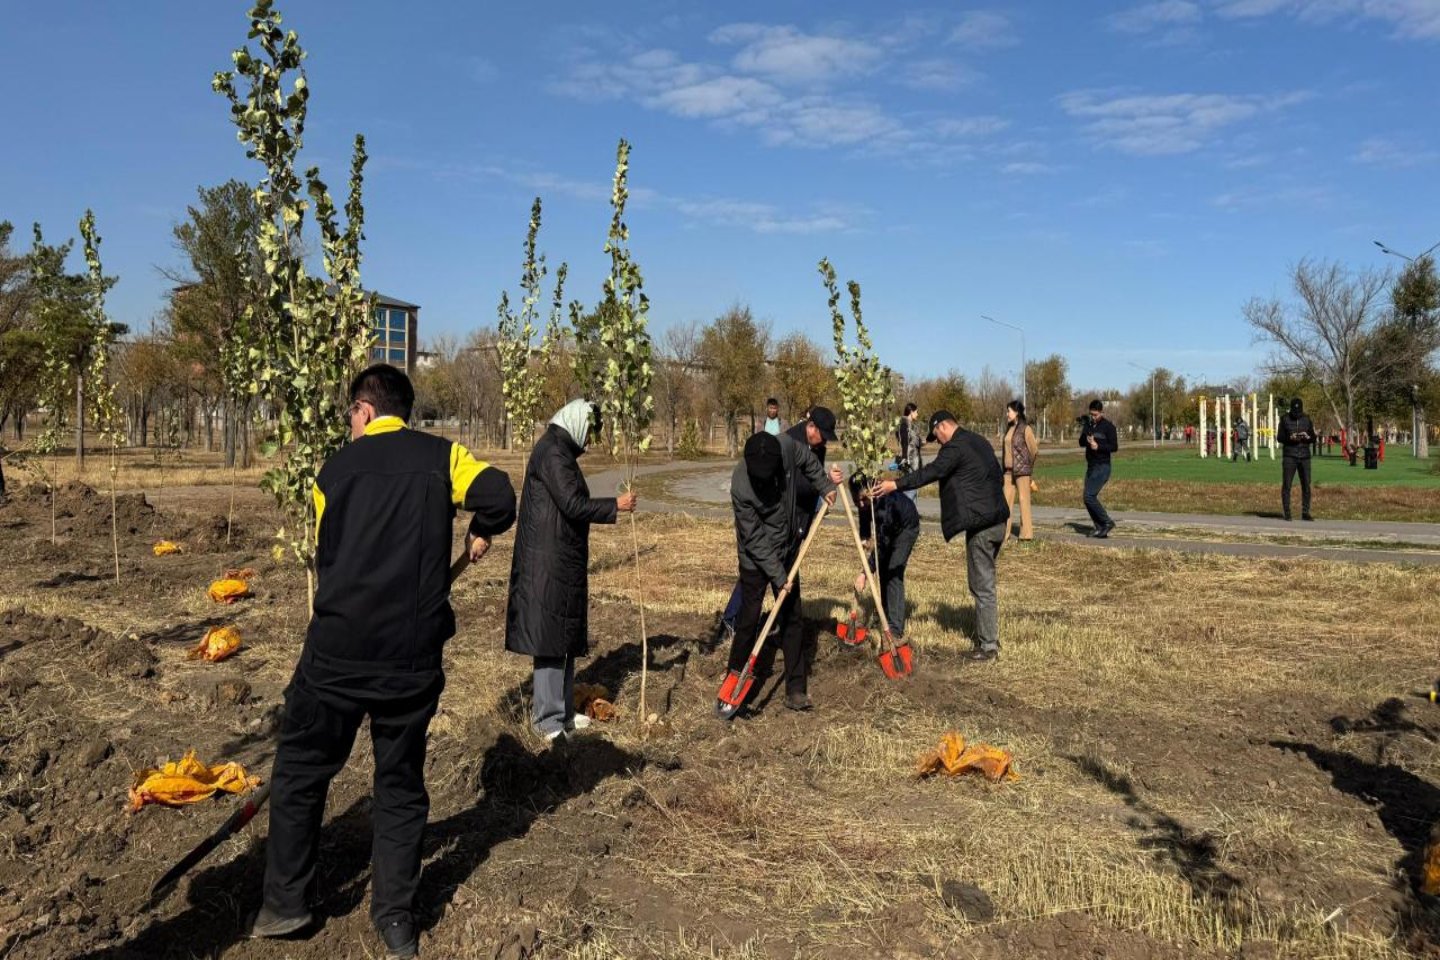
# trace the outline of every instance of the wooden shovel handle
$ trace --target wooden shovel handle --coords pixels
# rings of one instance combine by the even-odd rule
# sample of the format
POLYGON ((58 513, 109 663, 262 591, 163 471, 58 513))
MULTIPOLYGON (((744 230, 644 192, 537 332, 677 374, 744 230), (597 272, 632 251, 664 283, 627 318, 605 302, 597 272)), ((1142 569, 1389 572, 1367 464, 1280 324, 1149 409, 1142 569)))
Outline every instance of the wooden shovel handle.
MULTIPOLYGON (((853 538, 864 569, 868 572, 869 566, 859 529, 849 497, 848 484, 840 484, 839 495, 842 501, 850 526, 853 538)), ((883 603, 878 584, 878 569, 877 576, 867 576, 867 582, 880 619, 883 634, 893 648, 893 637, 883 603)))
MULTIPOLYGON (((812 520, 812 524, 787 575, 785 586, 787 593, 798 573, 799 568, 829 509, 829 504, 825 503, 812 520)), ((750 655, 752 659, 757 657, 785 599, 777 598, 758 634, 750 655)))

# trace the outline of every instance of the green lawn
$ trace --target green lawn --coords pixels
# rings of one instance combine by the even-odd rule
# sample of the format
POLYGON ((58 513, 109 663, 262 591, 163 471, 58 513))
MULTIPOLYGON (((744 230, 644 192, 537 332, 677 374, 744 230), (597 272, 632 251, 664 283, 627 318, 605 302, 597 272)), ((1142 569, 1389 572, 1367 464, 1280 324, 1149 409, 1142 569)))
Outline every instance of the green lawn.
MULTIPOLYGON (((1267 452, 1259 460, 1248 463, 1199 458, 1195 448, 1154 448, 1140 443, 1123 445, 1113 459, 1113 479, 1156 480, 1187 483, 1234 483, 1276 484, 1280 478, 1281 460, 1271 461, 1267 452)), ((1366 487, 1393 486, 1440 488, 1440 473, 1435 472, 1437 456, 1424 461, 1412 457, 1406 447, 1387 447, 1385 462, 1376 470, 1364 470, 1362 458, 1354 468, 1338 455, 1312 459, 1313 481, 1318 485, 1366 487)), ((1058 480, 1083 478, 1085 467, 1083 459, 1066 456, 1046 458, 1048 449, 1041 454, 1036 476, 1058 480)))

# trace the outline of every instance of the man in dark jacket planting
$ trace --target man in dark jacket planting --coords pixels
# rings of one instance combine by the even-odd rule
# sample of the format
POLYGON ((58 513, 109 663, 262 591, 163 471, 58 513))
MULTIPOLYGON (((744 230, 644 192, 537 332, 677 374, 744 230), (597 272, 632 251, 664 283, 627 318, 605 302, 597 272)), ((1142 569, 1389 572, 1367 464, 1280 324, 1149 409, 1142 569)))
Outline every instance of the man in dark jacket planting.
MULTIPOLYGON (((849 481, 852 498, 857 505, 861 538, 871 547, 868 568, 878 575, 886 619, 898 644, 905 632, 906 606, 905 577, 908 560, 920 534, 920 516, 915 501, 908 496, 901 497, 873 498, 863 477, 855 476, 849 481)), ((863 572, 856 580, 856 592, 863 592, 866 586, 863 572)))
POLYGON ((369 717, 375 760, 371 913, 392 958, 414 957, 419 946, 413 912, 429 803, 423 778, 427 730, 443 687, 442 646, 456 632, 448 585, 453 518, 458 507, 473 511, 466 542, 472 561, 484 556, 491 537, 508 530, 515 518, 515 496, 506 473, 475 460, 462 445, 406 428, 415 396, 408 378, 393 366, 377 365, 364 370, 351 384, 347 414, 352 441, 324 463, 313 489, 317 520, 316 589, 305 645, 286 694, 274 764, 262 908, 252 928, 252 937, 282 936, 298 932, 313 921, 306 899, 315 878, 320 830, 329 783, 345 764, 362 720, 369 717))
MULTIPOLYGON (((809 449, 823 469, 826 461, 826 443, 838 440, 835 432, 836 420, 832 411, 822 406, 815 406, 806 412, 804 418, 778 436, 809 449)), ((818 509, 822 491, 809 481, 803 471, 793 476, 796 520, 794 538, 796 550, 808 533, 810 523, 818 509)), ((722 629, 733 641, 740 611, 742 587, 737 580, 722 617, 722 629)))
POLYGON ((948 410, 933 413, 926 442, 943 444, 929 464, 896 480, 883 480, 874 487, 876 497, 919 488, 938 481, 941 506, 942 533, 947 542, 964 532, 966 538, 967 580, 976 605, 976 647, 966 658, 982 662, 996 659, 999 653, 998 610, 996 591, 996 561, 1005 537, 1009 514, 1004 495, 1002 468, 989 441, 960 427, 948 410))
POLYGON ((589 723, 589 717, 575 714, 573 692, 575 658, 588 652, 588 540, 591 523, 616 524, 619 513, 633 511, 638 500, 633 492, 619 497, 592 498, 577 461, 600 426, 593 405, 584 399, 572 401, 556 413, 529 458, 523 485, 510 580, 506 624, 506 649, 534 658, 532 724, 536 731, 551 740, 589 723))
MULTIPOLYGON (((816 648, 814 637, 803 632, 800 614, 800 587, 798 577, 786 586, 787 574, 800 548, 795 533, 801 517, 796 495, 796 476, 800 476, 829 502, 833 502, 838 481, 838 467, 828 476, 810 449, 784 433, 778 437, 758 432, 746 442, 743 458, 732 473, 731 496, 736 528, 741 598, 736 631, 730 650, 729 666, 734 672, 742 669, 756 640, 766 588, 774 592, 781 607, 778 619, 781 646, 785 660, 785 706, 793 710, 809 710, 808 679, 816 648)), ((765 677, 773 666, 773 648, 757 665, 757 675, 765 677)))

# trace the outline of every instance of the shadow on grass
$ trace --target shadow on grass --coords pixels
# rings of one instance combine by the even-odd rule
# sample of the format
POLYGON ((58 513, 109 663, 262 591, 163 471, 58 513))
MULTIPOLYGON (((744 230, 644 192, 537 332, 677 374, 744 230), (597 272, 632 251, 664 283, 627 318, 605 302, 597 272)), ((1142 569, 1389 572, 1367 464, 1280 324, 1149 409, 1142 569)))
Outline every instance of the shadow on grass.
POLYGON ((584 736, 571 740, 560 738, 549 750, 533 755, 515 736, 502 732, 486 752, 474 788, 479 798, 473 807, 430 825, 426 829, 425 858, 435 857, 422 871, 418 901, 422 905, 421 928, 431 929, 442 919, 456 892, 488 858, 495 846, 507 840, 525 836, 536 821, 551 813, 571 799, 587 794, 608 777, 640 771, 645 759, 597 736, 584 736))
POLYGON ((1215 839, 1205 833, 1197 833, 1139 796, 1130 778, 1092 757, 1068 757, 1081 771, 1121 799, 1133 813, 1127 825, 1143 834, 1138 844, 1172 865, 1189 886, 1195 899, 1224 903, 1240 890, 1239 880, 1216 864, 1217 848, 1215 839))
MULTIPOLYGON (((265 863, 265 844, 255 838, 241 855, 226 863, 198 871, 185 889, 188 906, 175 916, 152 923, 126 943, 105 947, 82 955, 74 960, 149 960, 217 956, 246 936, 251 916, 258 910, 265 863)), ((360 798, 327 825, 322 834, 320 859, 315 880, 318 891, 334 891, 320 898, 315 907, 319 925, 304 934, 308 938, 322 929, 326 918, 347 916, 363 901, 371 849, 370 798, 360 798)))
POLYGON ((1270 740, 1269 746, 1304 756, 1320 770, 1329 775, 1334 788, 1361 801, 1375 810, 1385 831, 1400 844, 1403 853, 1395 865, 1399 875, 1394 884, 1404 896, 1406 905, 1400 919, 1400 932, 1406 937, 1420 940, 1427 944, 1440 943, 1440 918, 1434 910, 1435 898, 1420 893, 1426 847, 1440 832, 1432 827, 1440 816, 1440 788, 1394 764, 1368 762, 1348 753, 1298 741, 1270 740))

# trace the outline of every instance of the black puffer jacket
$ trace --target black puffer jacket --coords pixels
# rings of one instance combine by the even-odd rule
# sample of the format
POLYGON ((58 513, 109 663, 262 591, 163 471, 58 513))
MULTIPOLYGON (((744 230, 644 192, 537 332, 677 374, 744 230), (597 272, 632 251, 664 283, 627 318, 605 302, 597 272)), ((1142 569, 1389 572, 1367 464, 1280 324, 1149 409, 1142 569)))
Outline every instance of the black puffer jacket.
POLYGON ((1283 447, 1283 457, 1294 459, 1311 459, 1311 443, 1315 435, 1315 429, 1309 416, 1303 412, 1297 414, 1292 412, 1281 416, 1277 432, 1277 442, 1283 447))
POLYGON ((1003 492, 1003 473, 998 459, 989 442, 975 433, 962 428, 956 430, 950 441, 941 446, 932 463, 897 480, 897 490, 913 490, 938 480, 941 505, 942 532, 947 542, 964 532, 984 529, 1007 520, 1010 515, 1003 492))
POLYGON ((616 498, 592 498, 577 461, 583 450, 560 426, 551 424, 533 449, 524 479, 510 579, 506 626, 506 649, 531 657, 579 656, 588 652, 588 536, 591 523, 615 523, 618 515, 616 498))

